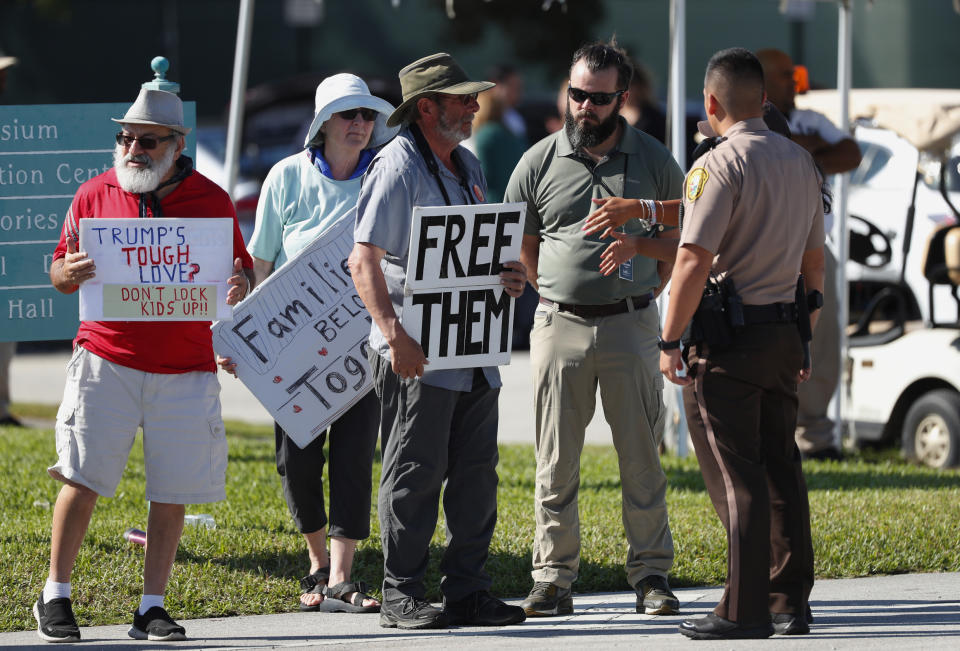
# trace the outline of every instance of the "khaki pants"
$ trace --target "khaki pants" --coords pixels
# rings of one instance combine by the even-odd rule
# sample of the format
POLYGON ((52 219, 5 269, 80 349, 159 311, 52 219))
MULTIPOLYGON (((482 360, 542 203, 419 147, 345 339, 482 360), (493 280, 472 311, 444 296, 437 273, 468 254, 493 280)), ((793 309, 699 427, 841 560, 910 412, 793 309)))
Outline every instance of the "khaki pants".
POLYGON ((618 456, 622 489, 622 517, 629 546, 626 561, 627 578, 632 586, 650 574, 666 575, 673 562, 673 547, 665 502, 666 479, 660 465, 658 448, 663 429, 662 376, 658 368, 659 354, 656 345, 659 323, 655 303, 646 308, 609 317, 585 319, 544 306, 538 307, 531 336, 531 362, 535 392, 537 469, 535 501, 536 529, 533 550, 533 581, 548 581, 566 588, 578 577, 580 550, 578 499, 580 459, 586 426, 593 417, 598 384, 604 411, 618 456))
POLYGON ((835 286, 837 260, 825 246, 825 280, 824 303, 811 344, 812 364, 813 371, 810 380, 799 385, 798 390, 799 407, 797 428, 795 432, 796 442, 801 452, 805 454, 814 453, 838 447, 834 435, 834 422, 828 415, 828 407, 838 383, 840 367, 840 344, 838 328, 838 302, 835 286))

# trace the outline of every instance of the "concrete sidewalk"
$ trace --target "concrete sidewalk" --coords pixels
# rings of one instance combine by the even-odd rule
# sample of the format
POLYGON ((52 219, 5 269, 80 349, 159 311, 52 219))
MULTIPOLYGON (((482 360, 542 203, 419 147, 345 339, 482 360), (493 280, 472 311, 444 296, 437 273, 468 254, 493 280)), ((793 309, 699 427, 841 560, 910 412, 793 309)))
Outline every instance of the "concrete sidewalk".
MULTIPOLYGON (((136 642, 126 635, 128 625, 82 628, 83 648, 137 649, 168 648, 258 649, 272 648, 357 647, 401 649, 408 648, 450 648, 465 649, 498 648, 553 649, 561 647, 688 649, 762 649, 774 644, 781 649, 960 649, 960 573, 905 575, 818 581, 810 598, 815 620, 810 635, 751 641, 693 642, 676 631, 682 617, 657 617, 635 614, 632 592, 576 595, 574 616, 530 619, 519 625, 500 628, 455 628, 433 631, 403 631, 379 627, 377 615, 301 613, 181 621, 191 639, 175 643, 136 642)), ((722 593, 720 587, 677 589, 684 618, 708 613, 722 593)), ((35 631, 0 634, 0 645, 24 648, 52 648, 38 639, 35 631)))
MULTIPOLYGON (((141 649, 170 647, 215 649, 342 647, 362 645, 375 648, 456 647, 469 648, 548 648, 591 644, 600 648, 637 647, 668 649, 694 644, 676 631, 681 617, 653 617, 635 614, 632 593, 576 595, 574 617, 535 619, 503 629, 458 628, 441 631, 410 632, 379 628, 377 616, 322 613, 296 613, 183 621, 191 640, 178 643, 135 642, 126 636, 127 625, 83 628, 84 646, 141 649)), ((810 598, 816 620, 810 636, 778 638, 772 640, 700 643, 700 647, 732 649, 759 648, 772 644, 791 649, 822 648, 875 650, 878 646, 905 649, 960 649, 960 572, 818 581, 810 598)), ((68 352, 20 354, 12 362, 12 397, 15 402, 58 404, 62 396, 68 352)), ((514 353, 512 366, 500 368, 504 384, 500 399, 500 442, 533 443, 533 414, 528 353, 514 353)), ((221 372, 223 417, 263 424, 273 423, 267 412, 238 380, 221 372)), ((684 617, 707 614, 721 595, 720 587, 677 589, 684 617)), ((32 631, 0 634, 0 646, 27 648, 47 647, 32 631)), ((598 399, 597 412, 587 431, 586 443, 611 444, 598 399)))

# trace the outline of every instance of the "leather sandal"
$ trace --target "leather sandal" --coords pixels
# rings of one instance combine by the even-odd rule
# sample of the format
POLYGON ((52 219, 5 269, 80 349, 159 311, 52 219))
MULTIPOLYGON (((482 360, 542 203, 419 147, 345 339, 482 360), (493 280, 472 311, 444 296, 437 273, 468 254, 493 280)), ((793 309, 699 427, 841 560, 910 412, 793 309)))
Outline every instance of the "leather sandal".
MULTIPOLYGON (((330 567, 326 566, 307 576, 300 579, 300 585, 303 591, 300 595, 307 594, 320 594, 325 596, 325 592, 329 578, 330 571, 330 567)), ((319 611, 323 601, 313 605, 308 605, 300 601, 299 604, 299 610, 305 612, 314 612, 319 611)))
POLYGON ((363 582, 343 582, 331 587, 326 585, 323 590, 326 605, 323 610, 330 612, 363 613, 376 613, 380 611, 380 605, 363 606, 364 600, 373 599, 366 593, 368 586, 363 582), (346 596, 354 592, 353 597, 348 600, 346 596))

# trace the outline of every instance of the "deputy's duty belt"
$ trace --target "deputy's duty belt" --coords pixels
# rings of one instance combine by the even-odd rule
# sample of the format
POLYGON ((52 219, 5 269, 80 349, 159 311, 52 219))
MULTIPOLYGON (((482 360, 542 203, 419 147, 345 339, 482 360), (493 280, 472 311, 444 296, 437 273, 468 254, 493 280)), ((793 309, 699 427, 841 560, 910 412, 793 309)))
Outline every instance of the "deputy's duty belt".
POLYGON ((797 306, 793 303, 775 303, 763 305, 743 305, 744 324, 749 325, 769 323, 791 323, 797 321, 797 306))
POLYGON ((545 306, 556 306, 559 311, 571 313, 582 318, 592 318, 616 315, 630 311, 628 301, 631 301, 634 310, 647 308, 654 296, 650 293, 642 296, 630 297, 614 303, 597 305, 557 303, 542 297, 538 301, 545 306))

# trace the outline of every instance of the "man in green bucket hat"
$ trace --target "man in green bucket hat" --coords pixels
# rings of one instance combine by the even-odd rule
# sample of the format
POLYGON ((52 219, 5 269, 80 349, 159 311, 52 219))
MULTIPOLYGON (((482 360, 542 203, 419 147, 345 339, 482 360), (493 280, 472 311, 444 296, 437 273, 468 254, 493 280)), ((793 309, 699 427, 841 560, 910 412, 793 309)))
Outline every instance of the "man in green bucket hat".
MULTIPOLYGON (((503 626, 525 620, 522 608, 507 605, 489 594, 492 581, 484 569, 496 521, 498 396, 501 383, 496 367, 429 370, 423 350, 400 326, 413 207, 485 203, 486 184, 478 159, 458 144, 471 134, 477 94, 495 85, 486 81, 472 81, 449 54, 439 53, 415 61, 400 71, 403 101, 386 123, 403 126, 396 138, 377 154, 365 175, 357 206, 356 243, 349 262, 353 280, 373 320, 367 350, 381 407, 383 466, 379 497, 379 513, 384 555, 384 578, 380 626, 410 629, 443 628, 450 624, 503 626), (444 607, 442 611, 425 600, 424 578, 429 556, 429 544, 436 527, 441 489, 447 530, 447 546, 440 563, 444 607)), ((526 283, 525 267, 517 261, 506 262, 500 280, 509 296, 519 297, 526 283)))

